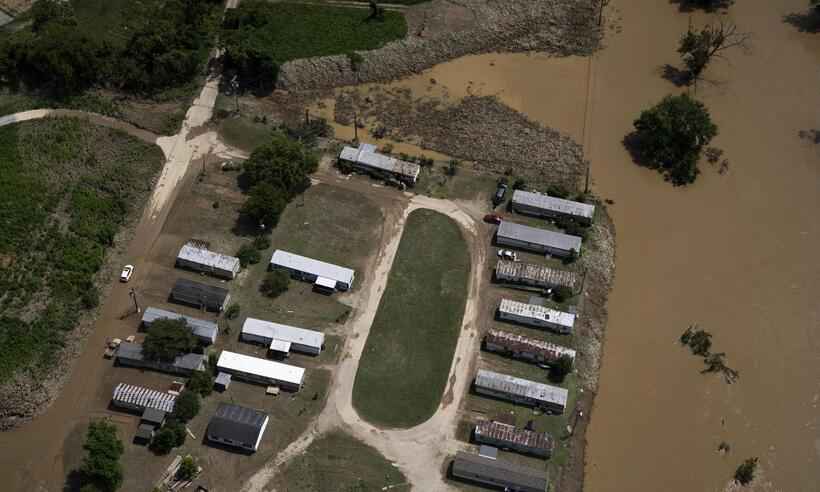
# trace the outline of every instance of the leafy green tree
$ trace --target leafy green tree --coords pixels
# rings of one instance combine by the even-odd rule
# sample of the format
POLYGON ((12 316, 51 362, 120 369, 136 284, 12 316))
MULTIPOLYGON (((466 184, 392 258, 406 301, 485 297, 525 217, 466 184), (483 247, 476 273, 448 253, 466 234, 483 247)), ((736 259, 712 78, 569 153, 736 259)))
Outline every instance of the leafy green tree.
POLYGON ((260 286, 260 291, 267 296, 271 298, 276 298, 288 290, 290 280, 290 276, 285 270, 275 270, 268 273, 260 286))
POLYGON ((318 161, 315 155, 307 150, 300 142, 289 139, 284 134, 276 133, 272 138, 271 142, 255 150, 243 166, 244 173, 243 178, 249 187, 262 183, 267 183, 283 191, 287 200, 306 190, 310 185, 308 174, 315 172, 318 167, 318 161))
POLYGON ((31 29, 34 33, 39 32, 49 23, 57 22, 69 26, 77 26, 75 13, 71 2, 56 0, 36 0, 31 7, 30 13, 32 20, 31 29))
POLYGON ((174 409, 171 417, 183 423, 192 420, 199 412, 201 403, 199 394, 194 390, 187 388, 177 398, 174 405, 174 409))
POLYGON ((280 217, 287 205, 287 200, 283 191, 268 183, 261 183, 251 188, 248 198, 240 210, 241 214, 249 218, 262 227, 267 229, 275 227, 278 223, 280 217))
POLYGON ((100 420, 91 423, 86 435, 86 441, 82 448, 87 451, 80 468, 83 482, 92 484, 104 492, 113 492, 119 488, 123 480, 123 471, 119 460, 124 451, 123 445, 117 436, 117 430, 115 425, 104 420, 100 420))
POLYGON ((736 470, 734 478, 738 483, 745 486, 753 481, 758 464, 758 457, 753 457, 745 460, 736 470))
POLYGON ((235 319, 239 316, 241 309, 240 304, 236 303, 232 303, 225 311, 225 318, 229 320, 235 319))
POLYGON ((573 292, 571 288, 561 285, 563 286, 558 286, 553 289, 552 294, 553 299, 555 302, 562 303, 567 301, 573 296, 573 292))
POLYGON ((639 162, 660 172, 675 185, 684 185, 694 182, 699 172, 697 165, 701 151, 718 133, 717 127, 712 121, 708 111, 702 103, 693 99, 687 94, 675 96, 667 96, 653 108, 643 111, 638 119, 634 121, 635 132, 627 139, 639 162))
POLYGON ((251 264, 256 264, 260 262, 261 256, 259 250, 255 248, 252 244, 246 243, 241 246, 237 252, 236 255, 239 260, 242 267, 246 267, 251 264))
POLYGON ((190 353, 197 347, 197 341, 184 319, 174 320, 165 318, 154 321, 148 331, 142 347, 144 356, 148 359, 167 362, 171 362, 179 355, 190 353))
POLYGON ((195 460, 192 456, 185 456, 180 463, 179 468, 177 472, 177 478, 182 481, 190 480, 194 478, 198 471, 198 467, 195 460))
POLYGON ((549 373, 549 377, 550 381, 557 383, 563 382, 566 376, 572 371, 573 365, 573 360, 568 356, 562 355, 554 362, 550 364, 549 373))
POLYGON ((207 371, 194 371, 194 372, 189 379, 187 385, 187 389, 200 395, 203 397, 209 396, 213 391, 214 379, 211 373, 207 371))
POLYGON ((150 449, 157 454, 164 455, 168 454, 177 444, 177 438, 173 429, 172 429, 167 425, 156 433, 149 446, 150 449))

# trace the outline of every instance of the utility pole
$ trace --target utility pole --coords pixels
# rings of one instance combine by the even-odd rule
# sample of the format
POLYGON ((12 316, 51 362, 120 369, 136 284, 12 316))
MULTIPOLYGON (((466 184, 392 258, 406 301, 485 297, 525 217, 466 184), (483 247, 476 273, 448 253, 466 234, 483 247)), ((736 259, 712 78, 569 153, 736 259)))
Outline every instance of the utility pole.
POLYGON ((231 87, 234 93, 235 98, 235 102, 236 112, 239 116, 240 111, 238 99, 239 87, 238 76, 234 75, 230 82, 231 87))
POLYGON ((129 296, 132 298, 136 311, 137 314, 141 313, 141 309, 138 301, 137 294, 134 288, 129 289, 129 296))
POLYGON ((589 192, 590 177, 591 169, 591 164, 588 160, 587 162, 586 171, 585 183, 584 194, 588 194, 589 192))
POLYGON ((358 120, 357 113, 354 112, 354 141, 358 143, 358 120))
POLYGON ((307 109, 305 109, 305 124, 306 126, 309 125, 310 122, 309 117, 309 110, 307 109))

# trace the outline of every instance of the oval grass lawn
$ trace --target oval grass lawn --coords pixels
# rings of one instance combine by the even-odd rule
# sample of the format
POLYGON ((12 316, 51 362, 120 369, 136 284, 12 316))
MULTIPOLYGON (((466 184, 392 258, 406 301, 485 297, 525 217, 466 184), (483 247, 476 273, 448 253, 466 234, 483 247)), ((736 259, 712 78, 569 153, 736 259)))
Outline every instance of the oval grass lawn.
POLYGON ((353 404, 361 417, 372 423, 388 427, 412 427, 425 421, 435 413, 445 388, 464 313, 470 269, 470 259, 467 245, 457 224, 445 215, 426 209, 418 209, 409 215, 391 272, 360 361, 353 391, 353 404))

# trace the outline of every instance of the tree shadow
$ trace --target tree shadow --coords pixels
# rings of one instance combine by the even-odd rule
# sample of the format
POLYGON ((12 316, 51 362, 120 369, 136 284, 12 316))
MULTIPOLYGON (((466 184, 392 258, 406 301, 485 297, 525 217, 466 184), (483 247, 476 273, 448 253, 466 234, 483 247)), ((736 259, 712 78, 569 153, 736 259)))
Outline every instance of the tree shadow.
POLYGON ((783 21, 797 28, 800 32, 809 33, 816 33, 820 32, 820 9, 812 8, 806 12, 799 12, 788 14, 783 17, 783 21))
POLYGON ((65 492, 79 492, 84 484, 84 477, 82 473, 78 469, 74 469, 69 472, 66 478, 62 490, 65 492))
POLYGON ((710 13, 729 8, 734 2, 734 0, 670 0, 671 5, 672 4, 678 5, 679 11, 689 13, 697 10, 701 10, 705 12, 710 13))
POLYGON ((647 160, 641 149, 641 138, 637 131, 633 131, 625 136, 622 141, 623 146, 628 152, 633 162, 634 163, 642 167, 653 169, 657 169, 657 165, 647 160))
POLYGON ((689 86, 692 80, 691 73, 687 70, 682 70, 669 64, 665 64, 661 69, 661 77, 672 83, 677 87, 689 86))

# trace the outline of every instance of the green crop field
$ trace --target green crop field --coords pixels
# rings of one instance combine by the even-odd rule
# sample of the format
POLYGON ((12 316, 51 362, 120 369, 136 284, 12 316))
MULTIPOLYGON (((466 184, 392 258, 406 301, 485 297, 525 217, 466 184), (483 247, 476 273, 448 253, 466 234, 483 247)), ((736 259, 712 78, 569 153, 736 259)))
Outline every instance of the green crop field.
POLYGON ((398 492, 406 491, 410 489, 403 474, 399 471, 375 449, 340 431, 334 431, 314 441, 306 451, 288 464, 275 480, 277 490, 286 490, 290 492, 380 491, 388 489, 398 492))
POLYGON ((436 411, 445 388, 463 316, 471 267, 468 248, 459 228, 451 219, 437 212, 422 209, 412 212, 408 218, 387 285, 362 355, 354 386, 353 403, 362 417, 371 422, 390 427, 410 427, 425 421, 436 411))
POLYGON ((65 334, 73 329, 83 311, 95 307, 98 301, 93 278, 104 262, 106 253, 130 212, 139 207, 150 186, 150 181, 163 162, 162 151, 118 131, 97 127, 81 120, 60 118, 0 127, 0 225, 0 327, 0 382, 6 381, 18 369, 49 363, 62 346, 65 334))

